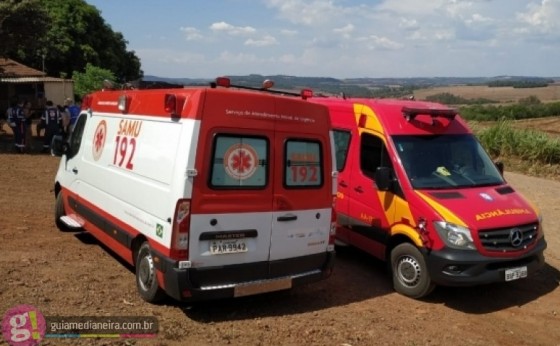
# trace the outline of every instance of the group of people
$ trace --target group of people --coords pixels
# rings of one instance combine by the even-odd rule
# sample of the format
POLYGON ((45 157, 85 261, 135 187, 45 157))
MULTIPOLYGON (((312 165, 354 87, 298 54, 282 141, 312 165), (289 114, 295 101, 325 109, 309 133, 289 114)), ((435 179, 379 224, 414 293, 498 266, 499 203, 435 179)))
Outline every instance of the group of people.
MULTIPOLYGON (((38 137, 44 129, 42 152, 49 152, 54 135, 68 136, 80 112, 80 108, 70 99, 66 99, 64 106, 55 106, 51 100, 46 101, 46 105, 45 109, 41 111, 40 121, 37 125, 36 130, 38 137)), ((14 137, 14 149, 16 152, 23 153, 28 151, 31 144, 32 134, 32 121, 34 113, 30 101, 20 100, 15 100, 10 105, 6 112, 6 118, 9 126, 12 130, 14 137)))

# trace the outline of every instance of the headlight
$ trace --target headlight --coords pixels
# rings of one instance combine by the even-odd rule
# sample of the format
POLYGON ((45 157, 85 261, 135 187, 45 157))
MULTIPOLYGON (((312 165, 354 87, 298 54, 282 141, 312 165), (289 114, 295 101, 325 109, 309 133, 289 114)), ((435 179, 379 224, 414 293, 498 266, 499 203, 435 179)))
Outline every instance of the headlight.
POLYGON ((469 250, 476 250, 473 240, 470 229, 451 223, 444 221, 435 221, 434 226, 438 233, 441 239, 445 242, 448 247, 456 249, 469 250))
POLYGON ((538 214, 538 218, 539 228, 537 231, 538 232, 537 237, 537 239, 540 239, 544 237, 544 231, 543 218, 541 214, 538 214))

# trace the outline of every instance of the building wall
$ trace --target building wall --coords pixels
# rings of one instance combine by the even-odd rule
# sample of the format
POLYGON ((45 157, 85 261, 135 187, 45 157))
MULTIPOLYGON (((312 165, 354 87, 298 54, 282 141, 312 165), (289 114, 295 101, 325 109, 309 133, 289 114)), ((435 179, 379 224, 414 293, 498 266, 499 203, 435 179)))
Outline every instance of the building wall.
POLYGON ((50 100, 56 105, 63 105, 66 98, 74 99, 74 85, 72 80, 63 80, 55 82, 44 82, 45 96, 45 100, 50 100))

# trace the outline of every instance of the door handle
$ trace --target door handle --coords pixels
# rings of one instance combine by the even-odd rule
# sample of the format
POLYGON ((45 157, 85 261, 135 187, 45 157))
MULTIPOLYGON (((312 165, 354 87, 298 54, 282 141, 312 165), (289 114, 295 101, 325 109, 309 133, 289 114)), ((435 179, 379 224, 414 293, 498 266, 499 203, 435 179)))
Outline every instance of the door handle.
POLYGON ((348 184, 344 181, 340 181, 339 184, 341 187, 348 187, 348 184))
POLYGON ((364 191, 362 187, 360 186, 358 186, 354 188, 355 191, 359 193, 363 193, 364 191))
POLYGON ((279 216, 277 219, 277 221, 281 222, 292 221, 297 220, 297 215, 286 215, 282 216, 279 216))
POLYGON ((72 172, 75 174, 79 173, 78 172, 78 170, 75 166, 73 169, 72 167, 72 172))

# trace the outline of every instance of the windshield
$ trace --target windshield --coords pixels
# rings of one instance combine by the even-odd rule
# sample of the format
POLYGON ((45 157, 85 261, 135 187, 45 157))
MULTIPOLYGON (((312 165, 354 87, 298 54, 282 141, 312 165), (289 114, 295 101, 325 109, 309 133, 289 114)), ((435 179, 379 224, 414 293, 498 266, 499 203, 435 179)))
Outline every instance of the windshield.
POLYGON ((444 189, 495 185, 502 184, 503 180, 495 165, 486 153, 483 148, 473 135, 441 135, 419 136, 392 136, 395 147, 412 185, 416 189, 444 189))

